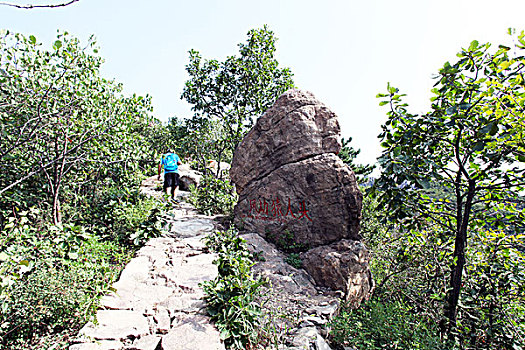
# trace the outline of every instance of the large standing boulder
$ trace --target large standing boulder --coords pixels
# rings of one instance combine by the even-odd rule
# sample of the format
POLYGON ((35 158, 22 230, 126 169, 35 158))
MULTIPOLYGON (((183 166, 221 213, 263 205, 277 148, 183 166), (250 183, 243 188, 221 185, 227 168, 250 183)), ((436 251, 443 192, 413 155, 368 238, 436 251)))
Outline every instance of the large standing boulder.
POLYGON ((262 116, 236 149, 230 171, 230 177, 235 184, 238 192, 242 192, 245 187, 250 183, 265 176, 284 165, 297 162, 318 155, 329 153, 338 154, 341 148, 339 140, 340 134, 340 128, 336 115, 314 97, 311 93, 298 90, 290 90, 277 99, 273 107, 262 116))
POLYGON ((297 90, 290 90, 277 99, 273 107, 257 120, 256 124, 236 149, 229 174, 239 195, 238 203, 235 208, 235 219, 247 231, 256 232, 285 250, 306 251, 304 256, 305 268, 319 285, 344 291, 352 301, 359 301, 368 294, 370 287, 363 285, 357 292, 353 281, 369 281, 368 256, 366 249, 360 242, 359 225, 362 203, 362 196, 357 185, 354 172, 336 156, 341 149, 339 124, 336 115, 310 93, 297 90), (315 253, 308 254, 309 249, 315 252, 318 247, 330 250, 332 259, 323 265, 328 277, 314 271, 319 262, 315 253), (351 267, 354 256, 359 256, 359 267, 351 267), (351 288, 356 298, 348 295, 351 288), (338 244, 344 239, 349 244, 338 244))

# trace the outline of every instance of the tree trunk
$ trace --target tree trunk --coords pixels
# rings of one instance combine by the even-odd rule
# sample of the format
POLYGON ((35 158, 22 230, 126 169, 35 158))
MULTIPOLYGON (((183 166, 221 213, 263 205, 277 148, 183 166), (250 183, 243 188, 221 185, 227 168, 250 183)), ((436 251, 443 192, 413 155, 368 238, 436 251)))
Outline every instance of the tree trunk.
MULTIPOLYGON (((448 321, 448 327, 446 327, 446 332, 449 339, 453 339, 453 331, 456 326, 457 307, 458 305, 461 289, 463 269, 466 261, 465 256, 465 249, 467 241, 467 236, 470 213, 471 215, 472 203, 475 192, 475 182, 469 179, 468 191, 463 214, 458 217, 461 218, 456 234, 455 245, 453 257, 454 261, 451 268, 450 290, 447 300, 447 305, 445 311, 445 316, 448 321)), ((461 213, 461 208, 456 209, 461 213)))
POLYGON ((53 220, 54 225, 58 225, 62 223, 61 209, 60 205, 60 201, 58 197, 58 190, 53 198, 52 208, 52 212, 53 220))

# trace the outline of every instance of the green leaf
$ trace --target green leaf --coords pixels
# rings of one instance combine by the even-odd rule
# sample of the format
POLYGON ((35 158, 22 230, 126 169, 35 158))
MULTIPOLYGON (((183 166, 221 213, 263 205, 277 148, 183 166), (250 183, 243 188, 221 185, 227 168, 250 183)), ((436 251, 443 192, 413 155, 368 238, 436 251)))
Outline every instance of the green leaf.
POLYGON ((379 104, 379 106, 383 106, 389 103, 389 101, 381 101, 379 104))
POLYGON ((469 51, 473 51, 477 49, 479 45, 479 42, 477 40, 473 40, 470 44, 469 49, 469 51))
POLYGON ((446 110, 446 114, 448 115, 452 115, 455 114, 457 110, 455 106, 450 106, 452 107, 448 107, 446 110))
POLYGON ((517 161, 524 162, 525 162, 525 155, 518 155, 517 159, 519 160, 517 161))
POLYGON ((60 40, 56 40, 53 46, 54 49, 57 50, 61 48, 62 46, 62 42, 60 40))
POLYGON ((19 263, 19 265, 28 266, 29 266, 29 261, 25 259, 23 261, 22 259, 19 263))
POLYGON ((496 123, 492 123, 492 126, 489 132, 490 135, 493 136, 497 133, 499 129, 497 124, 496 123))
POLYGON ((30 35, 29 39, 30 41, 33 45, 36 44, 36 37, 34 35, 30 35))
POLYGON ((229 330, 227 329, 223 329, 220 333, 220 338, 223 340, 225 340, 231 337, 231 334, 229 330))
POLYGON ((481 133, 485 134, 489 133, 489 132, 492 128, 493 123, 490 123, 486 125, 482 128, 480 130, 481 133))
POLYGON ((481 151, 485 148, 485 144, 487 144, 483 141, 479 141, 475 143, 472 149, 475 151, 481 151))
POLYGON ((428 180, 424 179, 420 179, 416 181, 423 187, 421 188, 428 189, 430 188, 430 182, 428 180))
POLYGON ((502 70, 506 70, 511 64, 511 62, 509 61, 505 61, 501 63, 500 62, 499 66, 501 69, 502 70))

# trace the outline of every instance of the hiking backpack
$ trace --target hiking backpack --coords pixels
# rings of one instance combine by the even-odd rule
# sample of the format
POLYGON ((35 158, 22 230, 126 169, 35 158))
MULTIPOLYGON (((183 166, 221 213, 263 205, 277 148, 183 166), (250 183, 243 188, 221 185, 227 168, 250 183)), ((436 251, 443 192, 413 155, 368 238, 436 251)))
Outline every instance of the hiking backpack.
POLYGON ((168 153, 170 154, 167 154, 164 162, 164 167, 165 171, 170 172, 175 171, 178 169, 177 158, 176 160, 176 155, 172 153, 168 153))

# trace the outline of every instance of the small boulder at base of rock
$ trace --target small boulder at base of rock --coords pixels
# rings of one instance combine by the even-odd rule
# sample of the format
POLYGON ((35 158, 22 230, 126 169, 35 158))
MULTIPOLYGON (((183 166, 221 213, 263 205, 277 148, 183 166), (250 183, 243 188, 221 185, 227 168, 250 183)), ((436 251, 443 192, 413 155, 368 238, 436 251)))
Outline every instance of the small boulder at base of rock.
POLYGON ((369 267, 369 261, 370 257, 367 249, 360 241, 342 240, 331 245, 316 247, 300 255, 305 269, 314 279, 318 284, 329 287, 334 290, 340 290, 344 292, 346 301, 358 303, 367 298, 373 284, 369 267))

